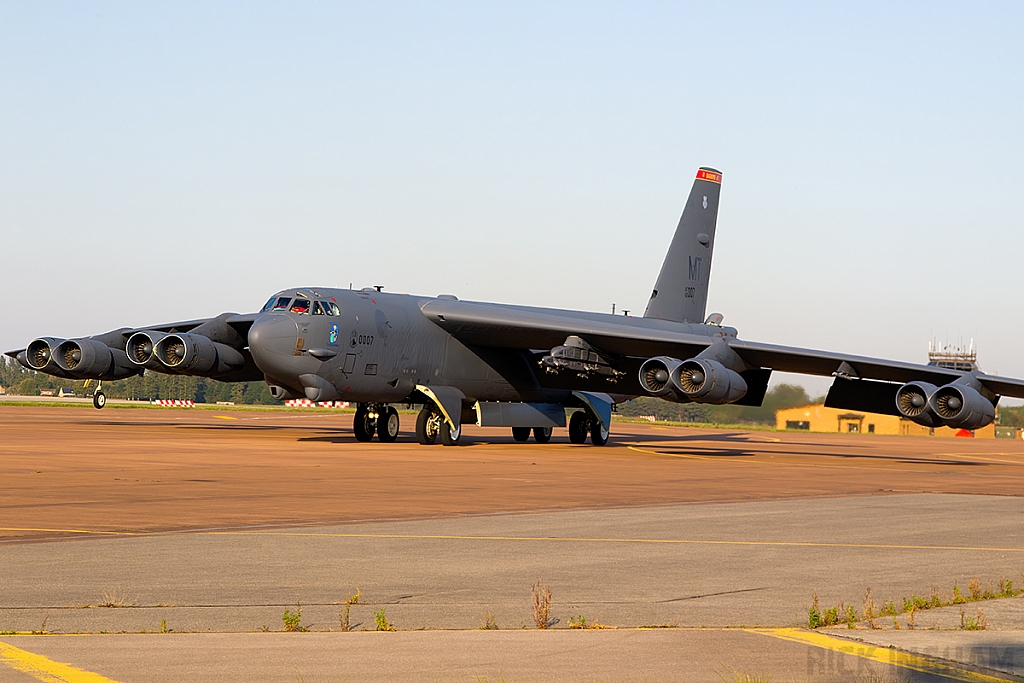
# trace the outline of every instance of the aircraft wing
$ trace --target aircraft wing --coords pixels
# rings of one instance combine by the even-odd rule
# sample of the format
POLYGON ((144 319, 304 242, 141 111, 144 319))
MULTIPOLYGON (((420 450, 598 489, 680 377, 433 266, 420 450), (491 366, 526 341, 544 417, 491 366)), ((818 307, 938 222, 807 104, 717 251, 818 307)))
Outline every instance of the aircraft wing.
MULTIPOLYGON (((515 307, 437 299, 424 304, 421 309, 428 318, 464 343, 476 346, 511 348, 530 350, 550 349, 565 343, 566 336, 577 335, 600 352, 628 358, 648 358, 661 355, 682 359, 694 357, 719 337, 694 332, 695 328, 708 328, 665 321, 522 307, 515 307)), ((964 375, 961 371, 928 365, 748 341, 725 335, 730 348, 751 366, 793 373, 824 376, 840 375, 845 377, 893 383, 923 381, 942 386, 964 375)), ((992 392, 999 395, 1024 398, 1024 380, 977 373, 976 377, 992 392)))

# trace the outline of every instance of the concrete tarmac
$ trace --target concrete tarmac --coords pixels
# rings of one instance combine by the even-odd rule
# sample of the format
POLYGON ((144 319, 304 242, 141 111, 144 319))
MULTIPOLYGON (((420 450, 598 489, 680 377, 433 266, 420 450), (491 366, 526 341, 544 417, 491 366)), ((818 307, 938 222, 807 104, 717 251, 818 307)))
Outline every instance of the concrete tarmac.
MULTIPOLYGON (((501 430, 471 430, 467 448, 354 443, 344 425, 352 418, 311 414, 40 408, 0 407, 0 631, 122 635, 0 637, 0 680, 52 680, 6 664, 33 653, 120 681, 311 680, 723 680, 770 675, 772 681, 937 680, 942 668, 889 663, 889 653, 941 646, 955 660, 960 636, 975 638, 972 653, 998 635, 1011 644, 987 659, 961 657, 991 674, 1017 671, 1003 651, 1013 649, 1024 598, 990 604, 987 632, 937 631, 927 643, 893 631, 903 644, 850 651, 850 635, 875 643, 880 632, 857 630, 816 641, 817 632, 748 630, 804 626, 813 593, 824 607, 841 602, 859 607, 868 586, 879 603, 979 580, 1024 579, 1024 499, 1017 497, 1024 454, 1019 442, 701 430, 620 424, 612 447, 516 444, 501 430), (552 593, 550 630, 536 631, 530 587, 541 581, 552 593), (283 633, 283 613, 300 605, 305 633, 283 633), (349 611, 352 633, 340 633, 344 600, 358 590, 361 598, 349 611), (568 630, 581 617, 615 629, 568 630), (375 633, 377 612, 400 631, 375 633), (499 631, 477 630, 490 619, 499 631)), ((936 609, 933 625, 948 630, 951 617, 936 609)))
POLYGON ((76 532, 121 532, 330 523, 526 511, 879 494, 893 492, 931 492, 1018 495, 1024 474, 1024 445, 1021 441, 715 430, 614 423, 612 442, 606 447, 570 445, 561 429, 550 444, 516 444, 507 429, 466 428, 463 448, 420 447, 408 432, 413 415, 402 416, 406 427, 398 444, 356 443, 351 434, 351 415, 310 412, 86 408, 0 406, 0 541, 69 536, 76 532))
MULTIPOLYGON (((0 637, 0 653, 4 643, 107 678, 89 683, 205 683, 209 681, 263 681, 305 683, 423 681, 427 682, 492 683, 548 682, 569 683, 597 681, 612 683, 675 681, 688 683, 746 681, 821 683, 949 683, 948 668, 925 661, 924 671, 890 665, 887 652, 881 662, 752 632, 732 630, 560 631, 425 631, 405 632, 118 635, 75 637, 0 637)), ((1007 679, 997 676, 982 679, 972 670, 956 669, 957 680, 990 683, 1007 679)), ((0 663, 0 682, 29 683, 39 678, 11 670, 7 678, 0 663)))

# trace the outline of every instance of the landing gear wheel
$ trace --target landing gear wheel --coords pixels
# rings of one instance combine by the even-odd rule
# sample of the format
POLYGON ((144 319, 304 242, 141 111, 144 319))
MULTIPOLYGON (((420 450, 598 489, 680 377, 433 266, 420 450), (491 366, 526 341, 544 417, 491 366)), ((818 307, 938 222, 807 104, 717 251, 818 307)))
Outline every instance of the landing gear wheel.
POLYGON ((531 429, 527 427, 512 427, 512 433, 513 439, 517 442, 526 442, 529 438, 531 429))
POLYGON ((534 438, 537 443, 548 443, 551 438, 553 430, 549 427, 544 428, 540 427, 537 427, 533 429, 534 438))
POLYGON ((372 440, 376 426, 376 419, 370 417, 369 411, 364 406, 359 406, 356 411, 353 424, 353 430, 356 440, 362 442, 368 442, 372 440))
POLYGON ((105 394, 102 392, 96 392, 93 396, 93 404, 96 409, 101 409, 105 406, 106 400, 105 394))
POLYGON ((398 413, 396 409, 390 406, 385 408, 377 419, 377 434, 379 441, 386 443, 392 443, 396 441, 399 433, 400 422, 398 413))
POLYGON ((428 408, 423 408, 417 416, 416 427, 416 433, 418 442, 423 445, 431 445, 435 443, 441 428, 442 418, 438 413, 428 408))
POLYGON ((585 411, 581 410, 573 413, 570 418, 568 430, 570 442, 574 444, 585 444, 588 434, 590 430, 590 421, 585 411))
POLYGON ((591 434, 591 441, 594 446, 602 446, 607 444, 609 437, 609 431, 600 421, 595 419, 592 422, 590 430, 591 434))
POLYGON ((451 425, 446 421, 443 421, 440 427, 441 443, 446 446, 458 446, 461 435, 461 425, 456 429, 452 429, 451 425))

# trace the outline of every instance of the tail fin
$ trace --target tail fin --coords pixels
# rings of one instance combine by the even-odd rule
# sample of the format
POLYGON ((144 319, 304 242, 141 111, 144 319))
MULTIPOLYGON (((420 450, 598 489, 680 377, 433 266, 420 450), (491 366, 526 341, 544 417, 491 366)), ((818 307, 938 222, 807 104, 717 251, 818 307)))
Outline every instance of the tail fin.
POLYGON ((698 172, 645 313, 644 318, 658 318, 680 322, 704 323, 707 296, 719 202, 722 174, 716 170, 702 167, 698 172))

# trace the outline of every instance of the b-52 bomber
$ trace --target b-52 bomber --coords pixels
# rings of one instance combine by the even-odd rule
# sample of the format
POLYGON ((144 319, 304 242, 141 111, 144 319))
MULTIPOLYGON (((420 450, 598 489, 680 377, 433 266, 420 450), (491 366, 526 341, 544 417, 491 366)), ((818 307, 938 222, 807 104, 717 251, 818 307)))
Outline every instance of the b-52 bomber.
MULTIPOLYGON (((394 442, 400 434, 397 404, 421 405, 415 432, 420 444, 458 445, 464 424, 510 428, 515 441, 549 442, 553 429, 567 426, 571 443, 607 444, 614 404, 645 394, 676 402, 761 406, 772 370, 834 377, 825 406, 902 416, 924 426, 976 429, 992 423, 1000 395, 1024 397, 1024 381, 943 367, 877 359, 741 340, 718 314, 705 315, 722 177, 715 169, 701 168, 698 172, 643 317, 463 301, 449 295, 431 297, 389 293, 372 288, 355 291, 316 287, 294 288, 275 293, 259 312, 115 330, 101 335, 73 339, 37 338, 24 349, 7 352, 27 368, 63 378, 117 380, 149 371, 208 377, 227 382, 265 380, 276 399, 306 398, 315 402, 346 401, 357 404, 353 430, 356 440, 394 442)), ((102 408, 104 396, 97 392, 93 403, 102 408)))

